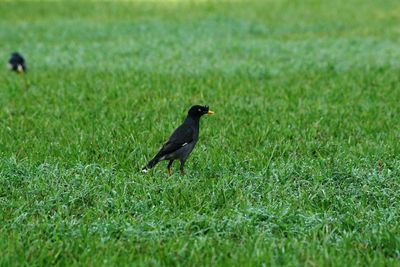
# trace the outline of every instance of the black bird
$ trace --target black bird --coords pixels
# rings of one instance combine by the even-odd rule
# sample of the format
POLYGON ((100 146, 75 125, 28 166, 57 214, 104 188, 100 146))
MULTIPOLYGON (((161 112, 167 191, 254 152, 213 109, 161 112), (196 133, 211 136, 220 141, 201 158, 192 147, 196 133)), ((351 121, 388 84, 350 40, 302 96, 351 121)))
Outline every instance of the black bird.
POLYGON ((16 52, 12 53, 11 57, 8 61, 10 70, 14 71, 18 73, 25 73, 27 69, 25 63, 25 61, 21 54, 17 53, 19 52, 16 52))
POLYGON ((157 163, 163 160, 169 160, 167 168, 168 174, 171 175, 171 167, 174 160, 180 160, 180 171, 183 176, 184 172, 184 166, 185 162, 192 151, 199 138, 199 128, 200 118, 205 114, 211 115, 215 113, 210 110, 208 106, 195 105, 190 108, 187 116, 185 120, 173 133, 166 143, 162 147, 153 159, 148 162, 146 166, 142 168, 142 171, 146 173, 150 169, 154 167, 157 163))

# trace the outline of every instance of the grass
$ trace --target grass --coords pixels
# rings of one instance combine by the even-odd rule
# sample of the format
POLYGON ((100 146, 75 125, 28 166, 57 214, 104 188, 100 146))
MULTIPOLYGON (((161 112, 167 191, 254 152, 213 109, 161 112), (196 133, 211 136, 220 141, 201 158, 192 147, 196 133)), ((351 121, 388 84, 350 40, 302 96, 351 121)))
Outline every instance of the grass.
POLYGON ((128 265, 173 266, 400 266, 400 164, 399 83, 400 55, 399 40, 400 4, 396 1, 260 1, 249 2, 95 2, 0 2, 0 59, 5 62, 12 51, 17 50, 27 57, 29 72, 26 76, 12 75, 4 68, 0 74, 0 266, 124 266, 128 265), (187 164, 187 176, 179 177, 176 164, 174 176, 167 177, 164 164, 160 164, 147 176, 138 171, 182 120, 188 108, 197 103, 210 105, 217 115, 202 119, 199 143, 187 164))

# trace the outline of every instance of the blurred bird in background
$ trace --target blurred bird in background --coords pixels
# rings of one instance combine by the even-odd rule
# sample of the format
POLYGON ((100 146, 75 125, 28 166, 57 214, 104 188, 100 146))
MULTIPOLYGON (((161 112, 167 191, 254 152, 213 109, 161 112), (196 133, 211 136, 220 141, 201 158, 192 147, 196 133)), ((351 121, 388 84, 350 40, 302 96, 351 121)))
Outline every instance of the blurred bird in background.
POLYGON ((10 70, 19 73, 25 73, 27 70, 25 60, 20 53, 16 52, 15 52, 11 54, 11 58, 9 59, 8 64, 10 70))

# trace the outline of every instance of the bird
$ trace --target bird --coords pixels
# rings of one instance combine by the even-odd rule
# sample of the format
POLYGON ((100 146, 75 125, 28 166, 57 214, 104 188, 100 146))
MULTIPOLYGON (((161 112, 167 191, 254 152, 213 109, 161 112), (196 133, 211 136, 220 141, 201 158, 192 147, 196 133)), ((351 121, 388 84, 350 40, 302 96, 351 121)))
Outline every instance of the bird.
POLYGON ((174 160, 180 160, 180 171, 181 175, 185 175, 184 167, 186 160, 193 150, 198 140, 199 136, 199 130, 200 118, 204 115, 212 115, 215 113, 210 110, 208 106, 194 105, 189 110, 186 118, 182 124, 175 130, 156 155, 147 164, 147 165, 142 168, 142 172, 146 173, 158 163, 164 160, 168 160, 169 162, 167 168, 168 175, 171 175, 171 168, 174 160))
POLYGON ((27 67, 26 66, 25 61, 21 54, 17 52, 15 52, 11 54, 11 57, 8 62, 9 69, 18 73, 24 73, 27 71, 27 67))

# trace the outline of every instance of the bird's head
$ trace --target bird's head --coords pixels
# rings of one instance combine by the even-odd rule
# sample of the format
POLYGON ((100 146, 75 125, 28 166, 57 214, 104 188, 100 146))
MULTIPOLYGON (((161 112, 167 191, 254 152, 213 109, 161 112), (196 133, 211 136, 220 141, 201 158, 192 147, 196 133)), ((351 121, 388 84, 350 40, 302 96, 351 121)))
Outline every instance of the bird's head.
POLYGON ((20 61, 24 61, 24 59, 21 54, 17 52, 13 52, 11 55, 11 59, 13 60, 20 61))
POLYGON ((207 106, 195 105, 191 107, 188 112, 188 115, 193 118, 199 118, 204 115, 213 115, 214 113, 213 111, 209 110, 209 107, 207 106))

